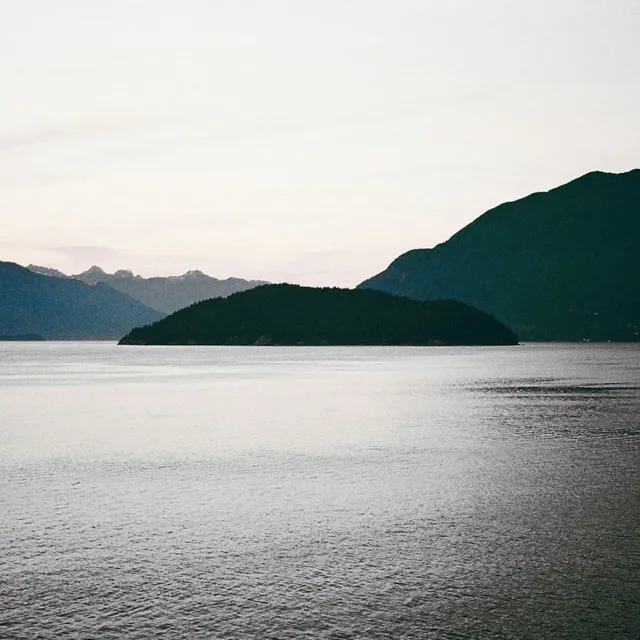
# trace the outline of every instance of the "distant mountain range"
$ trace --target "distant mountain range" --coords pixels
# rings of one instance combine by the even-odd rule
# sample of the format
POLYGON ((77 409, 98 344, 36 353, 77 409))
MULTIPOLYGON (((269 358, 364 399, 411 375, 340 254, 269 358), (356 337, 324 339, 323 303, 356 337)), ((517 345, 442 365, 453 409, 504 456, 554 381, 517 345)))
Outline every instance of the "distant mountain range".
POLYGON ((489 345, 517 345, 517 338, 513 332, 492 317, 465 304, 453 301, 420 302, 375 291, 304 287, 287 284, 262 286, 224 298, 210 299, 181 310, 151 325, 135 329, 121 340, 119 344, 188 345, 489 345))
POLYGON ((77 280, 41 275, 12 262, 0 262, 0 335, 5 339, 27 338, 31 334, 33 339, 43 338, 64 340, 101 339, 118 339, 135 327, 151 323, 163 317, 163 315, 103 283, 91 286, 77 280))
MULTIPOLYGON (((640 169, 621 174, 594 172, 545 193, 538 193, 491 209, 443 243, 431 249, 415 249, 396 258, 386 270, 360 284, 357 289, 374 289, 418 300, 457 300, 482 310, 514 330, 521 340, 580 341, 640 341, 640 169)), ((12 339, 32 335, 50 339, 118 339, 132 330, 200 301, 240 294, 266 283, 232 278, 220 280, 192 270, 181 276, 143 278, 123 269, 110 275, 97 266, 71 277, 53 269, 31 265, 28 269, 10 262, 0 262, 0 337, 12 339)), ((288 312, 279 316, 281 322, 311 322, 298 316, 295 304, 307 305, 326 319, 325 301, 331 309, 338 299, 355 312, 360 308, 349 296, 326 301, 321 293, 307 294, 294 289, 274 290, 259 304, 284 305, 288 312)), ((360 338, 343 333, 340 344, 386 343, 385 334, 366 333, 371 328, 364 316, 355 314, 363 330, 360 338)), ((231 306, 220 306, 221 300, 202 308, 217 309, 240 323, 240 316, 227 310, 241 304, 236 300, 231 306)), ((285 326, 274 325, 270 341, 289 344, 285 326)), ((329 334, 301 333, 304 344, 334 340, 329 334)), ((396 322, 393 316, 377 315, 377 322, 396 322)), ((332 321, 347 327, 346 319, 338 313, 332 321)), ((234 341, 235 335, 216 335, 215 340, 234 341)), ((262 338, 249 333, 237 344, 262 338)), ((254 313, 254 306, 242 306, 248 314, 254 313)))
POLYGON ((416 249, 401 255, 384 271, 360 284, 358 288, 375 289, 420 300, 456 299, 474 306, 493 315, 515 331, 521 340, 581 341, 640 341, 640 169, 623 174, 591 173, 545 193, 536 193, 517 201, 501 205, 485 213, 445 242, 431 249, 416 249))
POLYGON ((217 279, 197 270, 188 272, 180 276, 144 278, 127 270, 119 270, 112 274, 107 273, 98 266, 94 266, 84 272, 69 276, 57 270, 30 264, 27 268, 36 273, 54 277, 78 280, 90 285, 104 283, 116 290, 126 294, 150 308, 163 314, 168 314, 202 300, 218 297, 225 297, 237 292, 246 290, 267 283, 264 281, 249 281, 239 278, 217 279))

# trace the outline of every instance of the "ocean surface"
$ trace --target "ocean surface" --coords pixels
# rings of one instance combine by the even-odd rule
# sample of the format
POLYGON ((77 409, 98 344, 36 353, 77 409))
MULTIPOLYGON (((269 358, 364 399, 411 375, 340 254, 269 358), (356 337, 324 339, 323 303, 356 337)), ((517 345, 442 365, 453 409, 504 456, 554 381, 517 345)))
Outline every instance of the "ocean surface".
POLYGON ((640 639, 640 345, 525 345, 495 348, 371 348, 125 347, 102 343, 0 343, 0 638, 111 639, 296 639, 640 639))

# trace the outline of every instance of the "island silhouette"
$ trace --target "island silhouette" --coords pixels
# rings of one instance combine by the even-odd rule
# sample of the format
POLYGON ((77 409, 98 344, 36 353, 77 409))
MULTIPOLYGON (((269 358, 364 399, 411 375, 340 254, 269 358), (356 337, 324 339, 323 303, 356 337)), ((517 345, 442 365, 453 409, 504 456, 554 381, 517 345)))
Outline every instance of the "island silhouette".
POLYGON ((128 345, 508 345, 517 344, 517 337, 511 330, 491 316, 468 305, 455 301, 418 301, 373 290, 354 290, 335 288, 315 288, 289 284, 265 285, 224 298, 211 299, 192 305, 148 326, 135 329, 121 339, 119 344, 128 345))

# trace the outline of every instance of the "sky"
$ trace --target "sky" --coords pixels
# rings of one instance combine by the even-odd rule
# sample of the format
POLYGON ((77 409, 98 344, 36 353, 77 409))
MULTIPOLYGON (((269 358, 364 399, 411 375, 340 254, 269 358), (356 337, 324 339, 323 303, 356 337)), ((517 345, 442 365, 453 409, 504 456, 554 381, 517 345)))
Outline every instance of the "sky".
POLYGON ((96 263, 108 271, 128 269, 146 276, 179 274, 195 268, 220 278, 231 276, 325 286, 353 286, 382 270, 407 249, 435 246, 493 206, 557 186, 593 170, 623 172, 640 166, 640 2, 636 0, 482 0, 322 0, 103 0, 0 0, 0 260, 39 264, 75 274, 96 263))

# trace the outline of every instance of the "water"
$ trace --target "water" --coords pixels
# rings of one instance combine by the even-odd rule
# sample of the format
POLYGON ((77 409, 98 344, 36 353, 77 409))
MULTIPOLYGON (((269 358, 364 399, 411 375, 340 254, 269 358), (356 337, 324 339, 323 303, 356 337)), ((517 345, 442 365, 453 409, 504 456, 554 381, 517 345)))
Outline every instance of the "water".
POLYGON ((0 343, 0 638, 279 638, 465 638, 640 639, 640 416, 640 347, 631 345, 534 345, 500 348, 364 348, 124 347, 95 343, 0 343))

